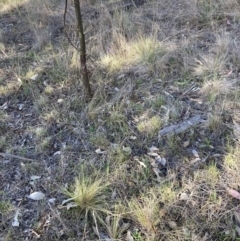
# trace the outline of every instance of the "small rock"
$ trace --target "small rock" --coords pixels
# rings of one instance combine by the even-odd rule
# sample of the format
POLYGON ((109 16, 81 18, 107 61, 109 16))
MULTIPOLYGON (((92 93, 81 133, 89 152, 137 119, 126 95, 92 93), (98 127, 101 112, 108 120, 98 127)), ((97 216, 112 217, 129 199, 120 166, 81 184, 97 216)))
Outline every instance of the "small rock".
POLYGON ((28 198, 29 198, 36 201, 41 200, 45 198, 45 194, 41 193, 43 192, 38 191, 36 192, 35 192, 29 195, 28 198))

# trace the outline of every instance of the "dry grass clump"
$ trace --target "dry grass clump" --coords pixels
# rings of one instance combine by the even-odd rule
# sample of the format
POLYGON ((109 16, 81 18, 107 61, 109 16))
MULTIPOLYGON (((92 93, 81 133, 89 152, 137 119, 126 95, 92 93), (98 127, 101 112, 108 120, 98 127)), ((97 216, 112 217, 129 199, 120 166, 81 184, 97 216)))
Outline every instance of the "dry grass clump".
POLYGON ((6 96, 10 95, 10 94, 15 92, 19 87, 20 85, 21 87, 21 83, 20 83, 16 81, 17 82, 11 82, 6 85, 4 85, 0 86, 0 92, 1 96, 6 96))
POLYGON ((215 187, 219 180, 219 174, 220 174, 218 169, 215 164, 210 164, 212 165, 207 166, 205 170, 198 172, 196 172, 195 176, 195 180, 203 180, 205 181, 207 185, 212 185, 212 187, 215 187))
POLYGON ((208 127, 210 131, 217 133, 222 130, 223 123, 221 115, 220 115, 217 113, 214 114, 209 116, 208 118, 207 127, 208 127))
POLYGON ((225 34, 220 35, 216 36, 216 43, 212 49, 207 53, 203 53, 201 57, 198 61, 198 64, 194 71, 196 76, 204 81, 214 81, 221 82, 226 70, 226 68, 229 63, 229 52, 230 48, 229 48, 231 39, 230 41, 229 37, 225 34))
POLYGON ((80 212, 84 213, 87 216, 90 211, 90 214, 94 214, 95 212, 104 211, 105 209, 106 202, 106 198, 105 193, 109 184, 104 180, 100 178, 94 178, 90 176, 85 176, 83 175, 78 178, 75 178, 75 182, 72 188, 72 191, 65 191, 65 192, 77 206, 80 210, 80 212))
MULTIPOLYGON (((153 70, 157 58, 161 58, 163 56, 168 52, 167 48, 164 44, 159 42, 155 37, 141 37, 137 40, 135 39, 131 41, 126 41, 126 39, 120 35, 116 36, 117 41, 114 46, 111 46, 107 54, 101 57, 101 63, 110 73, 122 70, 125 68, 130 69, 136 66, 143 66, 139 68, 146 68, 149 70, 146 72, 153 70)), ((141 71, 142 70, 136 70, 141 71)))
POLYGON ((238 173, 239 171, 239 154, 240 156, 239 146, 235 147, 230 146, 229 148, 229 152, 227 154, 224 158, 224 168, 225 176, 223 176, 223 178, 226 184, 233 188, 234 188, 238 189, 239 177, 238 173))
POLYGON ((1 0, 0 5, 0 13, 2 13, 10 11, 13 9, 17 8, 29 2, 29 0, 1 0))
POLYGON ((160 129, 162 124, 161 120, 159 116, 153 116, 153 117, 145 119, 146 120, 140 120, 138 124, 137 125, 137 129, 140 131, 138 132, 145 133, 151 135, 152 135, 156 134, 159 129, 160 129))
POLYGON ((158 207, 158 202, 157 197, 155 197, 153 193, 148 197, 143 197, 140 199, 135 198, 133 199, 128 203, 131 214, 130 212, 131 219, 132 217, 140 226, 146 230, 147 234, 149 240, 153 240, 156 234, 157 230, 157 226, 159 222, 158 207))
POLYGON ((224 162, 224 166, 228 168, 238 170, 239 166, 238 164, 239 164, 238 160, 239 156, 240 152, 239 154, 239 150, 237 147, 236 149, 232 147, 230 147, 229 153, 225 156, 224 162))
POLYGON ((174 189, 174 182, 166 184, 160 186, 158 189, 159 197, 159 201, 160 201, 167 204, 169 203, 173 203, 176 199, 177 195, 174 189))
POLYGON ((223 79, 222 80, 210 81, 206 81, 203 86, 201 90, 202 93, 207 96, 208 100, 213 103, 215 101, 220 98, 220 99, 227 95, 232 95, 232 91, 234 87, 236 82, 234 81, 223 79))
POLYGON ((115 240, 120 239, 129 227, 130 226, 129 223, 125 223, 123 222, 123 218, 124 214, 126 211, 124 206, 120 204, 115 204, 113 209, 113 213, 112 215, 108 215, 105 220, 104 225, 106 228, 106 230, 110 238, 115 240))

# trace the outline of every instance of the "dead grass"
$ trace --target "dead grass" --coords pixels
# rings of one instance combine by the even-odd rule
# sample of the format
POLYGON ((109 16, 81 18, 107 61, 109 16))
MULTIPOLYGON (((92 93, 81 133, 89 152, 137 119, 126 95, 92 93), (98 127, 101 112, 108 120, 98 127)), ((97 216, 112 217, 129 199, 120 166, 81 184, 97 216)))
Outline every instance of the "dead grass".
POLYGON ((0 3, 0 13, 5 13, 3 12, 11 11, 11 10, 19 7, 27 3, 30 0, 2 0, 0 3))
POLYGON ((142 199, 138 200, 139 199, 134 199, 130 200, 129 204, 129 208, 131 212, 130 214, 134 221, 135 220, 145 231, 146 229, 148 240, 154 240, 157 227, 159 220, 158 211, 158 207, 157 209, 158 203, 157 198, 152 195, 155 195, 151 193, 149 197, 142 197, 142 199))
MULTIPOLYGON (((110 47, 109 52, 107 55, 101 57, 100 63, 111 73, 114 72, 119 71, 125 68, 131 68, 135 66, 139 66, 139 68, 145 68, 147 72, 154 70, 154 66, 156 63, 156 58, 162 58, 168 52, 168 48, 162 44, 158 41, 157 41, 156 37, 140 37, 136 40, 128 42, 124 37, 118 34, 115 38, 116 38, 115 44, 115 45, 110 47)), ((142 70, 137 70, 140 71, 142 70)))
MULTIPOLYGON (((226 187, 239 191, 239 80, 240 53, 238 46, 239 19, 240 5, 237 0, 218 1, 194 0, 147 1, 143 6, 126 9, 118 8, 113 1, 86 1, 83 6, 84 27, 87 33, 88 64, 94 96, 90 103, 86 104, 79 74, 79 54, 68 43, 62 32, 62 21, 63 1, 1 1, 0 6, 0 96, 0 151, 39 160, 33 164, 5 159, 1 160, 0 178, 3 191, 0 202, 0 211, 2 218, 0 239, 15 240, 20 236, 25 239, 58 240, 64 239, 89 240, 131 240, 135 241, 152 240, 239 240, 240 223, 236 216, 239 211, 237 200, 228 194, 226 187), (202 120, 199 124, 181 132, 160 139, 158 133, 161 129, 186 122, 194 115, 200 115, 202 120), (43 191, 47 198, 39 202, 27 199, 28 195, 35 191, 43 191), (11 225, 17 207, 20 211, 20 225, 17 232, 11 225), (69 196, 71 200, 62 204, 69 196)), ((74 44, 79 45, 74 29, 74 11, 69 5, 68 25, 67 29, 74 44)))
POLYGON ((129 226, 129 224, 122 221, 123 217, 123 215, 126 211, 124 207, 120 204, 115 204, 114 208, 114 212, 112 216, 108 215, 104 224, 106 227, 107 232, 110 238, 115 239, 120 239, 124 233, 125 233, 129 226))
POLYGON ((144 132, 150 135, 152 135, 156 134, 156 133, 161 127, 161 121, 159 117, 160 116, 156 116, 152 117, 148 119, 140 121, 137 125, 137 129, 138 129, 140 133, 142 133, 144 132))

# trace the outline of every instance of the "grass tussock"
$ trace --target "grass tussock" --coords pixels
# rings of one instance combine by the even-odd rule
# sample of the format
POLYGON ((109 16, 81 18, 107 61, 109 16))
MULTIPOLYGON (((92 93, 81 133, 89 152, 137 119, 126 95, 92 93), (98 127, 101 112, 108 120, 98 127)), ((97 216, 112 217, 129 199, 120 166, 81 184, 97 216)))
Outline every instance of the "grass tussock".
POLYGON ((115 239, 120 239, 129 227, 130 226, 129 223, 124 223, 123 220, 124 213, 126 212, 125 207, 120 204, 115 204, 113 209, 114 211, 112 215, 108 215, 105 220, 104 224, 106 227, 107 232, 110 238, 115 239))
POLYGON ((76 178, 74 184, 72 188, 74 190, 65 192, 72 200, 78 207, 80 210, 80 212, 84 212, 86 216, 89 212, 92 214, 95 212, 103 211, 106 200, 104 199, 106 198, 105 194, 106 190, 110 183, 106 183, 103 179, 93 179, 92 177, 88 177, 82 176, 83 177, 76 178))
POLYGON ((117 40, 114 46, 111 46, 109 52, 101 57, 101 64, 111 73, 119 71, 125 68, 132 68, 138 66, 140 72, 141 72, 141 68, 146 69, 150 71, 153 70, 154 66, 156 63, 156 58, 160 58, 165 55, 168 51, 167 47, 163 45, 165 44, 158 42, 155 37, 140 37, 138 40, 128 41, 122 36, 118 35, 116 38, 117 40))
POLYGON ((154 233, 156 233, 156 228, 158 224, 159 220, 158 211, 158 207, 157 209, 158 203, 157 198, 153 196, 149 196, 151 197, 144 197, 140 200, 136 199, 132 199, 129 203, 129 208, 131 212, 130 215, 133 219, 133 220, 137 221, 140 226, 144 229, 145 229, 148 235, 153 237, 150 238, 154 238, 154 233))
POLYGON ((155 116, 153 117, 152 117, 148 119, 140 121, 137 125, 137 130, 138 128, 139 132, 143 133, 144 132, 151 135, 155 134, 160 128, 162 123, 161 124, 161 120, 159 116, 155 116))
POLYGON ((0 3, 0 13, 2 13, 10 11, 13 9, 20 7, 28 2, 30 0, 2 0, 0 3))

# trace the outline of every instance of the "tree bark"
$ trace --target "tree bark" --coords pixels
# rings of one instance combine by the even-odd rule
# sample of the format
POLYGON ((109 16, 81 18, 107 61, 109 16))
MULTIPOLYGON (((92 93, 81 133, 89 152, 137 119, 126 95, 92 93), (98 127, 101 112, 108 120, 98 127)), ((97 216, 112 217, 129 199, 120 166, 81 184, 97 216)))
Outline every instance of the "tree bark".
POLYGON ((88 72, 86 62, 86 54, 85 37, 83 27, 82 18, 81 13, 80 0, 74 0, 75 11, 78 27, 78 31, 80 42, 80 59, 81 67, 82 81, 85 89, 87 100, 91 99, 93 95, 92 94, 91 88, 90 86, 88 72))

